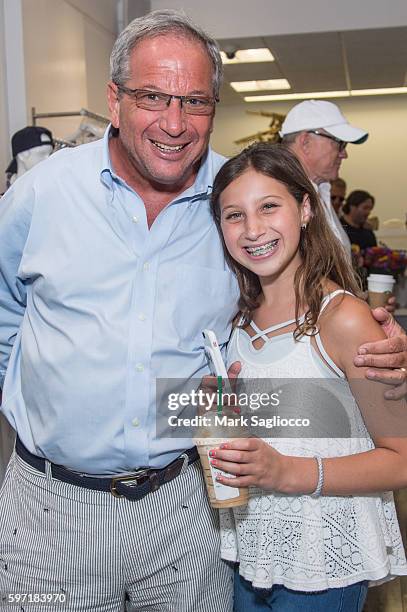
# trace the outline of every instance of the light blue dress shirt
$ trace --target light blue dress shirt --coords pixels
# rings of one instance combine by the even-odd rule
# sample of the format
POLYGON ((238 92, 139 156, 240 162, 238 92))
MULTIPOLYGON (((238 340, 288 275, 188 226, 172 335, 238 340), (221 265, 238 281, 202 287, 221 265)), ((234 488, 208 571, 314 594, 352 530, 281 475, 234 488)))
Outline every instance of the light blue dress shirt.
POLYGON ((225 159, 209 150, 202 163, 194 185, 170 203, 148 229, 144 204, 138 194, 113 172, 109 157, 107 131, 103 140, 56 153, 19 179, 0 201, 0 385, 4 386, 2 410, 29 451, 77 471, 96 475, 126 472, 141 466, 163 467, 192 443, 181 439, 159 439, 155 432, 155 378, 199 378, 208 371, 201 334, 202 328, 214 328, 220 343, 228 341, 231 318, 237 310, 237 282, 225 263, 217 230, 211 218, 208 198, 215 174, 225 159))

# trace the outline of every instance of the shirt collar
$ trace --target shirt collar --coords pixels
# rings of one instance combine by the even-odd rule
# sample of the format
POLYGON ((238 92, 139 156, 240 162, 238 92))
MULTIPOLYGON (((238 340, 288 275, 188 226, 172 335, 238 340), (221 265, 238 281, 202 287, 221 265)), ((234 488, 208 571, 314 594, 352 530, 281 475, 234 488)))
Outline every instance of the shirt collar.
POLYGON ((211 193, 214 178, 213 167, 211 161, 211 150, 209 146, 207 151, 203 157, 196 177, 194 183, 172 202, 176 202, 189 201, 191 205, 195 200, 199 200, 203 197, 207 196, 211 193))
MULTIPOLYGON (((208 149, 201 161, 200 167, 196 178, 193 184, 175 199, 174 202, 181 202, 187 200, 191 202, 197 199, 207 195, 211 192, 215 173, 211 162, 212 154, 210 147, 208 149)), ((111 136, 112 125, 109 124, 103 136, 102 153, 102 163, 100 175, 103 182, 111 189, 114 180, 121 180, 119 176, 114 171, 112 167, 109 150, 109 140, 111 136)))
POLYGON ((113 179, 117 177, 113 170, 110 157, 109 148, 109 140, 111 132, 112 126, 110 122, 106 129, 103 137, 102 148, 102 164, 100 174, 102 182, 110 188, 112 187, 113 179))
POLYGON ((330 193, 331 187, 329 182, 323 182, 318 185, 318 190, 322 197, 330 198, 330 193))

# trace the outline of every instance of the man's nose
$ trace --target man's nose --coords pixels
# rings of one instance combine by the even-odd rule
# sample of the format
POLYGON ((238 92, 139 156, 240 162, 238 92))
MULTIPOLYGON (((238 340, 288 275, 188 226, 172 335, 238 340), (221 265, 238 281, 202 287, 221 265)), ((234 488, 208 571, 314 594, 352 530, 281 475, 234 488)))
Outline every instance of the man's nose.
POLYGON ((186 129, 186 114, 182 107, 182 103, 180 99, 172 98, 166 109, 162 112, 159 124, 161 129, 173 137, 181 135, 186 129))
POLYGON ((343 150, 339 152, 339 155, 341 159, 346 159, 348 158, 348 154, 346 148, 343 149, 343 150))

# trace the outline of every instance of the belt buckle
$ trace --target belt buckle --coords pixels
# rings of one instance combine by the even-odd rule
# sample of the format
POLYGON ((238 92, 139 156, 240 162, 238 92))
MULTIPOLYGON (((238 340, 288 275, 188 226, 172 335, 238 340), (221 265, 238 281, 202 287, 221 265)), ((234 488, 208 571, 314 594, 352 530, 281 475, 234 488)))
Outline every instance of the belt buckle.
POLYGON ((145 478, 150 470, 150 468, 141 468, 132 474, 125 476, 120 476, 112 478, 110 484, 110 491, 113 496, 119 498, 126 497, 119 493, 116 488, 116 483, 121 482, 128 482, 133 481, 137 484, 140 484, 139 479, 144 477, 145 478))

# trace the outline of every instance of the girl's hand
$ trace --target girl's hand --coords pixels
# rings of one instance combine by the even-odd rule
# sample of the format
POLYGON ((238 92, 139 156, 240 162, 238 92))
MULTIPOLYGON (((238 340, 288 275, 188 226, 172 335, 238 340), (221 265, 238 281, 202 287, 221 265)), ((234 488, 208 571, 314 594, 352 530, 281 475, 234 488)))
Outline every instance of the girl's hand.
MULTIPOLYGON (((218 389, 218 381, 216 376, 210 375, 206 375, 201 380, 199 388, 203 392, 204 396, 208 401, 198 407, 198 414, 203 415, 209 410, 209 400, 215 412, 217 404, 215 400, 218 389)), ((228 370, 228 376, 232 391, 235 392, 237 379, 241 369, 241 362, 233 362, 228 370)), ((240 412, 237 406, 229 406, 226 397, 223 401, 225 408, 229 407, 231 411, 237 414, 240 412)))
POLYGON ((286 492, 291 466, 291 457, 283 455, 261 439, 250 438, 236 440, 222 444, 219 449, 214 449, 210 452, 211 462, 213 466, 236 476, 236 478, 218 476, 219 482, 232 487, 240 487, 255 486, 268 491, 286 492))

